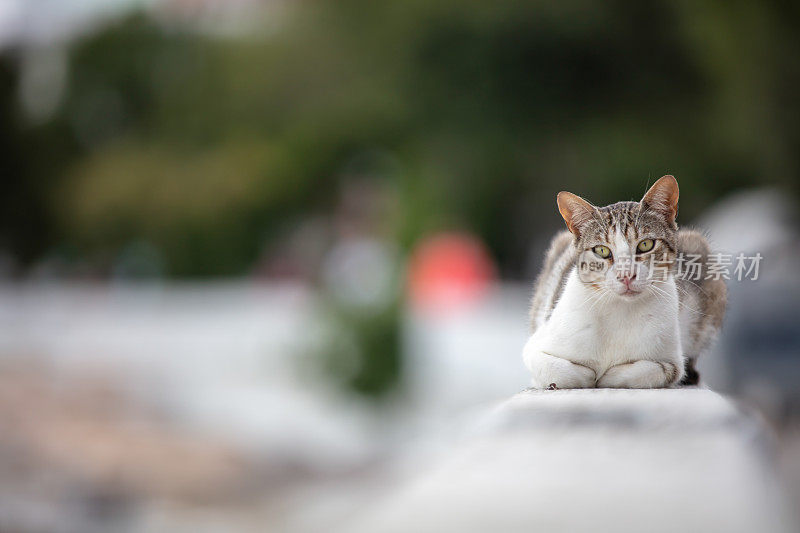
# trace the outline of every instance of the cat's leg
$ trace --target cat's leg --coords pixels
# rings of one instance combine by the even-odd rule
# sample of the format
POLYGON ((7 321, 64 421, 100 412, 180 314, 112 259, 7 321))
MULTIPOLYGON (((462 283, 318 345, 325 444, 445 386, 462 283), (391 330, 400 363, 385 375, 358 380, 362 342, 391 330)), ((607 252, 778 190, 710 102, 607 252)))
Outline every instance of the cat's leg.
POLYGON ((683 365, 661 361, 639 360, 633 362, 612 366, 598 379, 597 386, 608 388, 656 388, 667 387, 680 380, 683 375, 683 365))
POLYGON ((595 388, 596 376, 595 371, 588 367, 574 363, 566 359, 554 356, 536 349, 526 347, 524 358, 526 364, 532 375, 532 384, 533 388, 546 389, 554 385, 558 389, 575 388, 595 388))

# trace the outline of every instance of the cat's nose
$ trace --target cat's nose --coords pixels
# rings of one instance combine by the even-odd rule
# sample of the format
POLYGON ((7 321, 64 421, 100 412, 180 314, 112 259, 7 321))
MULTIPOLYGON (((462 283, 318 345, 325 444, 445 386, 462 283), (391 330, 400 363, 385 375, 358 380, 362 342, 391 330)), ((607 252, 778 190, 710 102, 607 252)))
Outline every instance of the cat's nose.
POLYGON ((636 273, 625 272, 627 273, 622 273, 617 275, 617 279, 621 282, 625 284, 626 287, 630 287, 631 282, 636 279, 636 273))

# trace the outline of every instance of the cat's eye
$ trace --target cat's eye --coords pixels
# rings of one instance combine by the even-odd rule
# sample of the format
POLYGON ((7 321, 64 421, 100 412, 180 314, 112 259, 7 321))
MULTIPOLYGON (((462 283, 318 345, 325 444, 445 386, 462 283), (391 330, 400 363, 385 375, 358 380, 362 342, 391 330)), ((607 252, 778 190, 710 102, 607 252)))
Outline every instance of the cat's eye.
POLYGON ((598 245, 593 247, 593 252, 600 257, 605 259, 606 258, 610 257, 611 253, 611 250, 606 246, 602 245, 598 245))
POLYGON ((654 245, 654 239, 644 239, 638 243, 637 248, 638 253, 644 253, 649 251, 653 249, 654 245))

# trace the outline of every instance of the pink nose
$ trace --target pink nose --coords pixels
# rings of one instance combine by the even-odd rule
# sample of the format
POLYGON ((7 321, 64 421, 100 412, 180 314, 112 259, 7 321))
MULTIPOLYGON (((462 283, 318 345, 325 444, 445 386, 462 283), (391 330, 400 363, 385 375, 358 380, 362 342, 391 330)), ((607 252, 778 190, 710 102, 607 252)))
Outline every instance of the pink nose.
POLYGON ((626 287, 626 288, 630 288, 632 281, 636 279, 636 274, 634 273, 625 273, 625 274, 617 276, 618 280, 624 283, 626 287))

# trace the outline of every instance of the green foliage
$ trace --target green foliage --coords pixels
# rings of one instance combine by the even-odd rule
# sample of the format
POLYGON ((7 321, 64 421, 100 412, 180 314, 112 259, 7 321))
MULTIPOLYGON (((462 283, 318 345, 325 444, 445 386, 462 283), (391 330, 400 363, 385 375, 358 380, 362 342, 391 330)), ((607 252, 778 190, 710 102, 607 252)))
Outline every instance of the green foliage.
POLYGON ((368 397, 379 398, 386 394, 397 390, 402 370, 400 327, 401 315, 399 306, 394 305, 375 313, 358 313, 338 307, 327 308, 328 316, 337 335, 326 339, 325 345, 316 355, 324 371, 346 389, 368 397))
MULTIPOLYGON (((796 97, 800 83, 797 9, 786 3, 623 1, 518 2, 333 0, 298 4, 272 31, 233 40, 165 27, 139 15, 78 42, 69 52, 69 80, 64 104, 46 124, 26 127, 7 112, 5 149, 8 168, 33 185, 19 186, 18 196, 34 210, 4 222, 3 237, 30 261, 59 243, 90 257, 99 252, 114 254, 131 241, 145 240, 160 248, 172 276, 225 275, 247 272, 265 244, 278 236, 288 217, 329 210, 347 162, 370 150, 388 151, 399 163, 395 179, 401 205, 394 236, 405 246, 433 228, 465 227, 481 234, 497 257, 504 275, 522 277, 531 236, 560 226, 553 200, 558 189, 571 189, 599 203, 638 197, 649 182, 667 172, 677 175, 682 187, 681 219, 687 221, 727 191, 746 186, 776 184, 794 190, 800 170, 800 111, 796 97)), ((15 91, 4 90, 3 105, 10 110, 15 91)))

